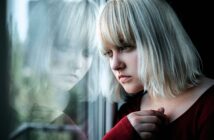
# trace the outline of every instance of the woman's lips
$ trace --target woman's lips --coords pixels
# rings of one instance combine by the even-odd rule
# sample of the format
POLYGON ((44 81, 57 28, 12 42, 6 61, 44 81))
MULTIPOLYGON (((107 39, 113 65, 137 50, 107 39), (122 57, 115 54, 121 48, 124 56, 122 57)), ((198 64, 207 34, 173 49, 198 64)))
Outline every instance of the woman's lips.
POLYGON ((64 81, 72 82, 77 80, 78 79, 80 78, 76 75, 74 74, 59 74, 56 78, 60 79, 64 81))
POLYGON ((119 76, 119 81, 122 83, 126 83, 130 81, 131 80, 131 76, 124 75, 120 75, 122 76, 119 76))

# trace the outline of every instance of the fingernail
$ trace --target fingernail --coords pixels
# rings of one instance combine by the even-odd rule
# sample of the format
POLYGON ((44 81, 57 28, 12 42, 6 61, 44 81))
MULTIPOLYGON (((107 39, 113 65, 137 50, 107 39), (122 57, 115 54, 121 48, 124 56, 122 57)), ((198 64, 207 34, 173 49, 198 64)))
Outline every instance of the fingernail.
POLYGON ((165 111, 163 107, 162 107, 158 109, 159 112, 164 113, 164 111, 165 111))

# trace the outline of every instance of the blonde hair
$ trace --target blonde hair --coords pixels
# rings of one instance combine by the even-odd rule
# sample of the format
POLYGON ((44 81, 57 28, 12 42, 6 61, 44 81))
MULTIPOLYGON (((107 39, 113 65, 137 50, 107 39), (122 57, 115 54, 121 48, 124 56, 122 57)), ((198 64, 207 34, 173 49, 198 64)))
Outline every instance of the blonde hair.
MULTIPOLYGON (((93 1, 85 0, 78 1, 50 0, 40 1, 34 6, 30 12, 30 19, 29 38, 26 43, 26 48, 28 52, 29 58, 26 63, 31 66, 35 70, 39 73, 45 73, 49 71, 51 50, 55 47, 59 50, 67 49, 64 47, 68 47, 72 45, 73 41, 80 41, 91 49, 95 48, 96 42, 95 36, 96 28, 96 21, 98 9, 97 5, 93 1), (56 44, 57 41, 65 44, 56 44), (75 38, 76 40, 72 39, 75 38)), ((82 46, 74 46, 78 49, 82 46)))
MULTIPOLYGON (((120 42, 121 36, 125 42, 132 44, 134 43, 138 52, 138 68, 139 76, 144 86, 144 90, 148 90, 155 96, 176 96, 184 90, 197 84, 199 76, 202 75, 200 68, 200 57, 197 51, 189 37, 185 31, 172 8, 163 0, 109 0, 101 12, 98 27, 102 42, 107 42, 116 46, 121 46, 120 42)), ((115 78, 111 77, 108 87, 111 87, 116 90, 114 82, 115 78)), ((101 50, 106 49, 103 46, 101 50)), ((104 92, 108 92, 107 90, 103 90, 104 92)))

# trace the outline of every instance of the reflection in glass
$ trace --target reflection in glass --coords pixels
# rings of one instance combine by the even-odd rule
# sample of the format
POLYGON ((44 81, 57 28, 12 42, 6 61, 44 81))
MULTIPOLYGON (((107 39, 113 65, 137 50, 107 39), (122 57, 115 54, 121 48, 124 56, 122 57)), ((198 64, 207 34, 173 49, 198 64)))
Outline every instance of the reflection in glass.
MULTIPOLYGON (((96 48, 95 29, 97 9, 96 4, 90 1, 74 1, 52 0, 41 0, 37 1, 28 1, 28 30, 26 39, 20 43, 20 38, 17 38, 20 34, 16 26, 17 21, 12 21, 14 28, 12 29, 12 70, 11 103, 15 121, 11 124, 13 124, 12 128, 16 128, 21 125, 22 131, 30 131, 26 139, 62 139, 87 139, 87 125, 86 114, 87 109, 85 102, 79 102, 81 96, 83 101, 87 98, 87 91, 82 89, 91 88, 92 81, 89 80, 88 72, 96 55, 95 46, 96 48), (76 134, 71 136, 71 133, 59 133, 55 130, 63 130, 70 130, 76 134), (82 112, 79 117, 76 113, 80 110, 71 110, 77 108, 76 104, 79 105, 82 112), (55 132, 56 133, 45 133, 42 131, 38 132, 43 129, 55 132), (87 85, 88 87, 81 87, 77 84, 87 85), (62 125, 64 126, 52 126, 48 124, 62 125), (66 125, 72 125, 72 127, 66 127, 66 125), (87 80, 91 82, 86 84, 87 80), (73 130, 78 130, 77 132, 73 130)), ((19 132, 15 131, 13 136, 19 132)))

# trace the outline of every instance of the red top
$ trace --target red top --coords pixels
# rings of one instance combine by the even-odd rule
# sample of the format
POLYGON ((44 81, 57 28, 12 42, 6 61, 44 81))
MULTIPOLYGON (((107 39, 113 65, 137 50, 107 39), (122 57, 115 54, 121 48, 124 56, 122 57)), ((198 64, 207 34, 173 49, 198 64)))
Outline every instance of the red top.
MULTIPOLYGON (((202 95, 197 100, 187 111, 178 118, 172 122, 168 125, 161 129, 160 134, 158 134, 157 139, 162 140, 214 140, 214 86, 212 86, 202 95)), ((131 125, 126 115, 134 111, 138 111, 140 110, 140 106, 141 98, 138 97, 131 99, 121 106, 120 110, 119 110, 117 115, 118 119, 117 123, 103 138, 103 140, 141 140, 139 136, 132 126, 131 125)))

